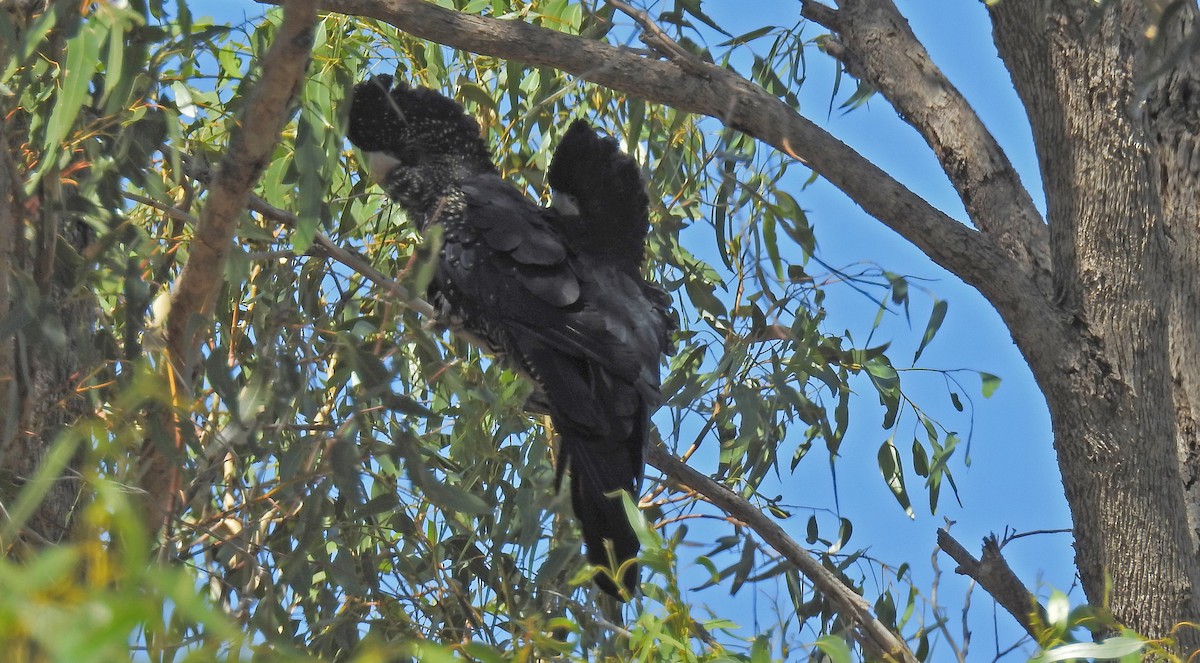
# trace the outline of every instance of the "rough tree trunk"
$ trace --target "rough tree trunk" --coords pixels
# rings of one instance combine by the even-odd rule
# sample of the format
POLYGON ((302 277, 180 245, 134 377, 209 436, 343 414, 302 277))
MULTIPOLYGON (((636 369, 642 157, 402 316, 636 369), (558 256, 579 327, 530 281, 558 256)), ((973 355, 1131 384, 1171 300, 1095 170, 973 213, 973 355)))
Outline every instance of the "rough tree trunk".
MULTIPOLYGON (((1107 599, 1116 618, 1151 636, 1165 636, 1178 622, 1200 618, 1200 568, 1193 525, 1189 523, 1184 487, 1193 482, 1194 412, 1198 310, 1197 256, 1200 252, 1195 189, 1196 97, 1178 93, 1194 91, 1191 70, 1175 70, 1172 76, 1155 78, 1164 39, 1151 43, 1146 33, 1156 20, 1143 0, 1097 4, 1090 2, 1002 2, 992 8, 997 45, 1029 114, 1046 191, 1055 302, 1067 319, 1070 332, 1059 347, 1035 347, 1021 343, 1021 329, 1012 330, 1048 400, 1066 494, 1073 516, 1078 571, 1088 599, 1098 605, 1107 599), (1159 81, 1146 104, 1144 82, 1159 81)), ((1194 3, 1187 3, 1171 21, 1175 43, 1190 26, 1194 3)), ((1179 633, 1188 652, 1200 646, 1194 630, 1179 633)))
MULTIPOLYGON (((0 340, 0 502, 10 508, 23 488, 38 469, 59 432, 85 412, 88 403, 79 388, 83 378, 80 367, 90 367, 91 331, 95 323, 90 293, 78 290, 77 257, 88 241, 89 230, 62 211, 66 194, 54 181, 48 181, 36 197, 26 200, 21 193, 23 184, 10 155, 18 154, 23 135, 0 125, 0 326, 6 330, 0 340)), ((72 463, 47 491, 37 510, 26 524, 23 540, 34 547, 58 542, 68 533, 79 496, 80 485, 72 463)))
POLYGON ((1158 187, 1157 201, 1165 224, 1170 262, 1167 285, 1170 298, 1169 338, 1179 455, 1190 526, 1196 541, 1200 541, 1200 377, 1200 273, 1200 57, 1189 51, 1187 42, 1195 25, 1195 4, 1179 7, 1184 11, 1173 20, 1158 24, 1159 35, 1155 50, 1155 71, 1144 74, 1147 96, 1144 113, 1148 135, 1153 151, 1154 184, 1158 187))

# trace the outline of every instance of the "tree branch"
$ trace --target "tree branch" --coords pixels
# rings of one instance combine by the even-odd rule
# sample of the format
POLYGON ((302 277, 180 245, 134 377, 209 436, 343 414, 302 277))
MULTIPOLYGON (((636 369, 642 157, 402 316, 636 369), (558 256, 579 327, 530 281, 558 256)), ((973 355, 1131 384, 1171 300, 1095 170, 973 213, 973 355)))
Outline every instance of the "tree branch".
MULTIPOLYGON (((313 30, 317 20, 316 0, 291 0, 286 3, 283 20, 273 44, 263 58, 261 75, 248 99, 225 156, 217 170, 190 247, 190 253, 178 281, 166 322, 168 355, 174 370, 174 386, 178 394, 189 394, 203 339, 208 335, 216 297, 223 282, 223 269, 237 224, 243 215, 248 195, 268 163, 287 118, 287 111, 303 77, 309 60, 313 30)), ((147 496, 147 522, 153 531, 162 526, 174 509, 178 484, 178 462, 174 453, 182 443, 177 433, 171 443, 149 439, 143 450, 140 483, 147 496)), ((164 430, 176 431, 174 419, 164 415, 164 430)))
POLYGON ((606 0, 606 2, 634 20, 642 29, 642 41, 659 53, 673 61, 685 70, 703 75, 705 62, 681 46, 662 31, 653 21, 646 12, 637 9, 619 0, 606 0))
POLYGON ((1045 611, 1036 598, 1022 583, 1002 556, 997 538, 993 535, 984 538, 982 559, 976 560, 947 530, 939 528, 937 536, 938 546, 958 564, 954 572, 972 578, 1000 604, 1021 626, 1036 641, 1038 637, 1035 615, 1045 622, 1045 611))
MULTIPOLYGON (((312 242, 326 255, 387 290, 400 302, 422 315, 436 320, 437 312, 430 303, 414 295, 400 283, 374 268, 365 257, 354 251, 339 246, 323 233, 315 232, 312 242)), ((274 206, 256 195, 250 194, 248 198, 248 207, 270 220, 289 228, 298 227, 298 219, 294 214, 274 206)), ((210 183, 213 175, 189 155, 184 155, 187 176, 205 185, 210 183)), ((183 214, 179 210, 165 206, 161 206, 155 201, 126 192, 125 197, 163 209, 168 215, 183 214)))
POLYGON ((848 52, 837 56, 855 76, 871 84, 928 143, 960 197, 973 223, 1041 285, 1048 294, 1051 268, 1047 227, 1004 151, 963 96, 936 65, 891 0, 843 0, 835 14, 813 0, 805 0, 803 13, 836 30, 839 44, 848 52))
POLYGON ((871 614, 868 602, 843 584, 839 578, 828 570, 801 547, 773 520, 745 499, 711 478, 695 470, 676 457, 659 444, 652 444, 646 451, 646 461, 673 480, 685 485, 698 493, 730 515, 744 523, 803 573, 837 608, 854 626, 854 636, 871 659, 912 663, 917 661, 906 644, 871 614))
POLYGON ((1051 333, 1062 326, 1056 310, 1041 294, 1037 283, 994 241, 937 210, 864 157, 755 84, 729 70, 702 61, 685 66, 645 56, 634 51, 508 19, 497 19, 459 13, 421 0, 320 0, 321 9, 383 20, 417 37, 479 54, 556 68, 603 86, 684 111, 711 116, 774 147, 804 163, 847 194, 868 213, 921 249, 932 260, 978 290, 1000 311, 1016 335, 1033 347, 1053 347, 1061 341, 1051 333))
POLYGON ((249 97, 224 157, 216 170, 189 250, 190 254, 179 278, 167 322, 168 343, 172 358, 185 384, 191 384, 191 373, 199 354, 200 343, 209 331, 209 321, 217 294, 223 282, 222 273, 236 227, 243 214, 249 193, 265 169, 287 119, 287 112, 306 70, 316 18, 316 0, 291 0, 286 4, 283 22, 273 44, 263 58, 261 75, 249 97))

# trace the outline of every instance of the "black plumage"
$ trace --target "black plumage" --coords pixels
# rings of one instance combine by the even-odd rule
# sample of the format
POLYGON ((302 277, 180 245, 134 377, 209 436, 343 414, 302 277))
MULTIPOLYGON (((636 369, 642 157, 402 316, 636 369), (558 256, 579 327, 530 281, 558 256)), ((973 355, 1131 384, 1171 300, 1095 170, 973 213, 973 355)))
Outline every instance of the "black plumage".
MULTIPOLYGON (((377 76, 356 86, 351 105, 348 138, 369 157, 375 178, 423 231, 440 224, 443 241, 428 296, 448 325, 482 340, 491 351, 535 381, 562 443, 558 472, 570 475, 572 509, 580 522, 590 562, 613 568, 635 557, 640 546, 620 504, 621 490, 637 499, 652 414, 659 404, 659 365, 673 327, 667 295, 640 276, 648 225, 646 192, 637 164, 610 139, 598 137, 585 122, 573 123, 557 149, 549 174, 551 185, 566 203, 557 208, 541 208, 499 176, 477 125, 455 102, 432 90, 397 84, 388 76, 377 76)), ((637 565, 629 564, 619 582, 631 594, 636 590, 637 565)), ((618 587, 603 574, 596 575, 599 587, 618 597, 618 587)))

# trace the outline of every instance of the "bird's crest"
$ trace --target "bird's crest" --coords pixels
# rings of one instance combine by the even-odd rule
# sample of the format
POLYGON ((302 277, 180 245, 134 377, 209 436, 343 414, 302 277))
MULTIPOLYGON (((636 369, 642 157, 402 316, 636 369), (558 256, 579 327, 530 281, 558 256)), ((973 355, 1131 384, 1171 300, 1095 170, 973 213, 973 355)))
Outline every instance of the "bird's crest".
POLYGON ((491 158, 482 139, 478 123, 465 113, 461 105, 433 90, 421 87, 411 87, 386 75, 378 75, 358 84, 353 92, 347 136, 354 145, 367 152, 386 152, 398 157, 407 150, 415 150, 424 157, 451 156, 480 161, 490 167, 491 158))

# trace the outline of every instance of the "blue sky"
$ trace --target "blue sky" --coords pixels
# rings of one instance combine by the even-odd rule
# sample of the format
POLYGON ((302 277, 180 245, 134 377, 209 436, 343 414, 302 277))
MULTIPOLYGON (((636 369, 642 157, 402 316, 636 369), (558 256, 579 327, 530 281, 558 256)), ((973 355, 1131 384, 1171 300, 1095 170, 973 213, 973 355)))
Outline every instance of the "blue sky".
MULTIPOLYGON (((840 493, 843 514, 856 522, 852 547, 870 546, 873 555, 912 563, 918 576, 931 577, 928 560, 934 547, 936 529, 953 519, 952 534, 978 557, 980 538, 993 532, 1070 528, 1070 519, 1052 446, 1049 416, 1044 400, 1002 321, 982 296, 931 262, 920 252, 869 216, 823 180, 810 187, 800 199, 816 229, 820 256, 834 266, 860 261, 874 262, 892 271, 935 280, 924 285, 938 298, 949 301, 949 313, 937 337, 921 358, 922 367, 979 369, 1002 376, 1003 384, 991 399, 975 398, 975 416, 970 467, 954 466, 962 507, 944 498, 938 516, 931 516, 913 499, 918 518, 910 522, 895 505, 881 481, 866 481, 848 490, 843 477, 840 493)), ((938 65, 967 98, 1007 152, 1040 210, 1046 209, 1027 119, 993 45, 986 10, 981 2, 927 2, 899 0, 898 5, 938 65)), ((960 201, 923 140, 879 97, 849 114, 827 113, 833 64, 816 55, 810 59, 810 78, 801 97, 807 115, 940 209, 958 219, 967 219, 960 201)), ((1070 534, 1050 534, 1018 539, 1003 550, 1007 559, 1026 585, 1044 597, 1051 586, 1066 591, 1075 580, 1070 534)), ((992 601, 977 589, 971 605, 972 660, 984 660, 1013 642, 1020 633, 1012 619, 1002 613, 994 620, 1000 636, 993 637, 992 601)), ((852 422, 843 449, 845 466, 861 467, 865 478, 884 434, 866 396, 852 406, 852 422)), ((901 320, 890 320, 893 359, 899 362, 914 352, 933 301, 925 299, 924 310, 914 306, 911 330, 901 320)), ((942 554, 937 561, 942 571, 939 601, 949 607, 960 606, 969 580, 953 573, 954 563, 942 554)), ((831 320, 862 336, 869 330, 870 318, 847 299, 845 309, 830 303, 831 320)), ((905 386, 923 405, 947 401, 941 380, 905 377, 905 386)), ((829 489, 828 475, 811 465, 805 488, 816 502, 829 489)), ((736 24, 751 12, 729 13, 712 1, 705 7, 723 23, 736 24)), ((940 420, 965 435, 967 423, 946 404, 940 420)), ((795 13, 796 5, 779 2, 780 11, 795 13)), ((935 660, 949 660, 950 651, 942 650, 935 660)), ((1079 590, 1072 593, 1073 602, 1083 602, 1079 590)))
MULTIPOLYGON (((974 423, 969 468, 954 464, 961 506, 944 493, 937 515, 929 515, 919 478, 909 470, 907 479, 917 517, 910 521, 895 502, 876 468, 875 453, 886 436, 869 387, 851 405, 851 422, 838 464, 840 514, 854 521, 855 532, 848 548, 869 547, 869 554, 893 564, 909 561, 919 585, 928 591, 933 572, 929 562, 938 528, 953 520, 952 534, 978 557, 982 536, 997 533, 1070 528, 1070 518, 1055 460, 1047 408, 1029 370, 998 315, 979 293, 930 261, 924 254, 870 217, 827 182, 819 181, 800 192, 802 173, 795 174, 790 189, 806 210, 817 235, 819 256, 834 267, 869 261, 893 272, 924 278, 932 296, 949 301, 949 312, 937 336, 920 360, 922 367, 977 369, 1002 376, 1003 384, 990 400, 974 395, 974 423)), ((1035 152, 1024 112, 992 42, 987 14, 981 2, 927 2, 899 0, 898 5, 938 65, 969 100, 1010 157, 1040 210, 1045 210, 1035 152)), ((940 209, 960 220, 968 216, 927 145, 880 96, 848 114, 835 109, 854 87, 846 80, 829 112, 835 64, 814 50, 808 57, 808 82, 799 93, 802 112, 940 209)), ((1070 534, 1048 534, 1017 539, 1004 549, 1005 556, 1027 586, 1044 598, 1051 587, 1067 591, 1075 580, 1070 534)), ((996 614, 991 599, 977 589, 972 598, 969 622, 972 638, 969 660, 988 660, 1015 642, 1022 633, 1008 614, 996 614)), ((799 5, 789 2, 762 2, 763 11, 749 11, 744 3, 709 2, 703 8, 733 35, 753 29, 775 14, 777 25, 794 23, 799 5)), ((904 390, 950 428, 966 436, 971 423, 952 409, 940 376, 904 373, 904 390)), ((890 316, 877 338, 892 340, 890 355, 898 365, 915 351, 934 300, 915 296, 910 328, 902 316, 890 316)), ((857 340, 867 337, 874 315, 874 305, 844 289, 827 300, 831 333, 848 329, 857 340)), ((834 504, 829 468, 821 463, 802 463, 790 480, 793 503, 825 508, 834 504)), ((941 575, 938 600, 956 621, 970 581, 953 573, 954 562, 939 553, 941 575)), ((952 653, 942 646, 932 660, 952 660, 952 653)), ((978 387, 977 377, 959 374, 966 387, 978 387)), ((1005 660, 1024 660, 1027 646, 1005 660)), ((901 426, 896 442, 903 450, 906 431, 901 426)), ((793 518, 792 532, 803 527, 802 515, 793 518)), ((961 641, 961 625, 953 623, 950 631, 961 641)), ((810 25, 806 38, 824 32, 810 25)), ((1082 602, 1081 592, 1074 590, 1071 601, 1082 602)))
MULTIPOLYGON (((968 368, 1000 375, 1004 382, 991 400, 980 397, 977 378, 969 373, 958 374, 975 403, 969 467, 963 466, 961 452, 953 466, 962 506, 945 490, 938 514, 930 516, 919 476, 907 475, 917 517, 911 521, 896 503, 879 474, 874 454, 887 435, 868 387, 852 404, 850 425, 838 465, 838 501, 842 515, 854 521, 855 533, 849 548, 869 547, 869 554, 892 564, 911 563, 919 587, 929 589, 936 529, 953 520, 952 534, 978 555, 980 538, 992 532, 1069 528, 1070 521, 1053 452, 1048 413, 1043 399, 1000 318, 979 294, 933 264, 923 254, 877 222, 822 180, 803 190, 799 168, 789 189, 806 210, 817 234, 820 258, 835 267, 868 261, 894 272, 921 278, 932 295, 949 302, 949 313, 937 337, 921 358, 920 366, 943 369, 968 368)), ((1024 114, 992 44, 986 13, 980 2, 931 2, 900 0, 900 5, 934 59, 974 106, 1004 147, 1040 207, 1044 209, 1035 155, 1024 114)), ((848 80, 829 112, 834 65, 814 49, 809 56, 809 81, 800 93, 804 113, 952 217, 966 219, 962 207, 927 146, 880 97, 847 114, 835 109, 853 85, 848 80)), ((1049 586, 1067 590, 1073 583, 1071 537, 1064 533, 1022 538, 1003 551, 1019 577, 1044 597, 1049 586)), ((992 601, 977 589, 972 600, 969 623, 973 634, 970 660, 986 660, 1015 641, 1021 633, 1007 614, 993 615, 992 601)), ((708 1, 703 8, 734 34, 758 27, 772 14, 783 26, 796 23, 799 3, 768 0, 751 4, 708 1)), ((828 464, 813 458, 784 479, 787 503, 831 510, 835 494, 828 464)), ((943 380, 934 374, 903 374, 905 390, 940 421, 966 438, 971 421, 951 407, 943 380)), ((898 366, 915 351, 934 300, 919 294, 914 297, 911 328, 901 315, 888 317, 879 340, 893 340, 891 355, 898 366)), ((849 330, 855 339, 867 338, 876 306, 844 288, 830 293, 828 331, 849 330)), ((938 555, 942 573, 938 599, 950 611, 952 634, 961 639, 958 615, 969 580, 954 574, 951 559, 938 555)), ((194 14, 215 13, 231 21, 262 13, 262 6, 249 0, 222 0, 192 4, 194 14)), ((809 511, 802 509, 784 525, 801 540, 809 511)), ((753 611, 761 607, 752 592, 745 590, 733 599, 753 611)), ((722 589, 697 597, 702 602, 720 606, 722 589)), ((950 660, 950 651, 941 647, 933 660, 950 660)), ((898 430, 897 443, 904 450, 907 430, 898 430)), ((697 468, 710 473, 716 467, 698 459, 697 468)), ((746 618, 743 633, 753 632, 755 620, 746 618)), ((820 34, 810 25, 806 37, 820 34)))

